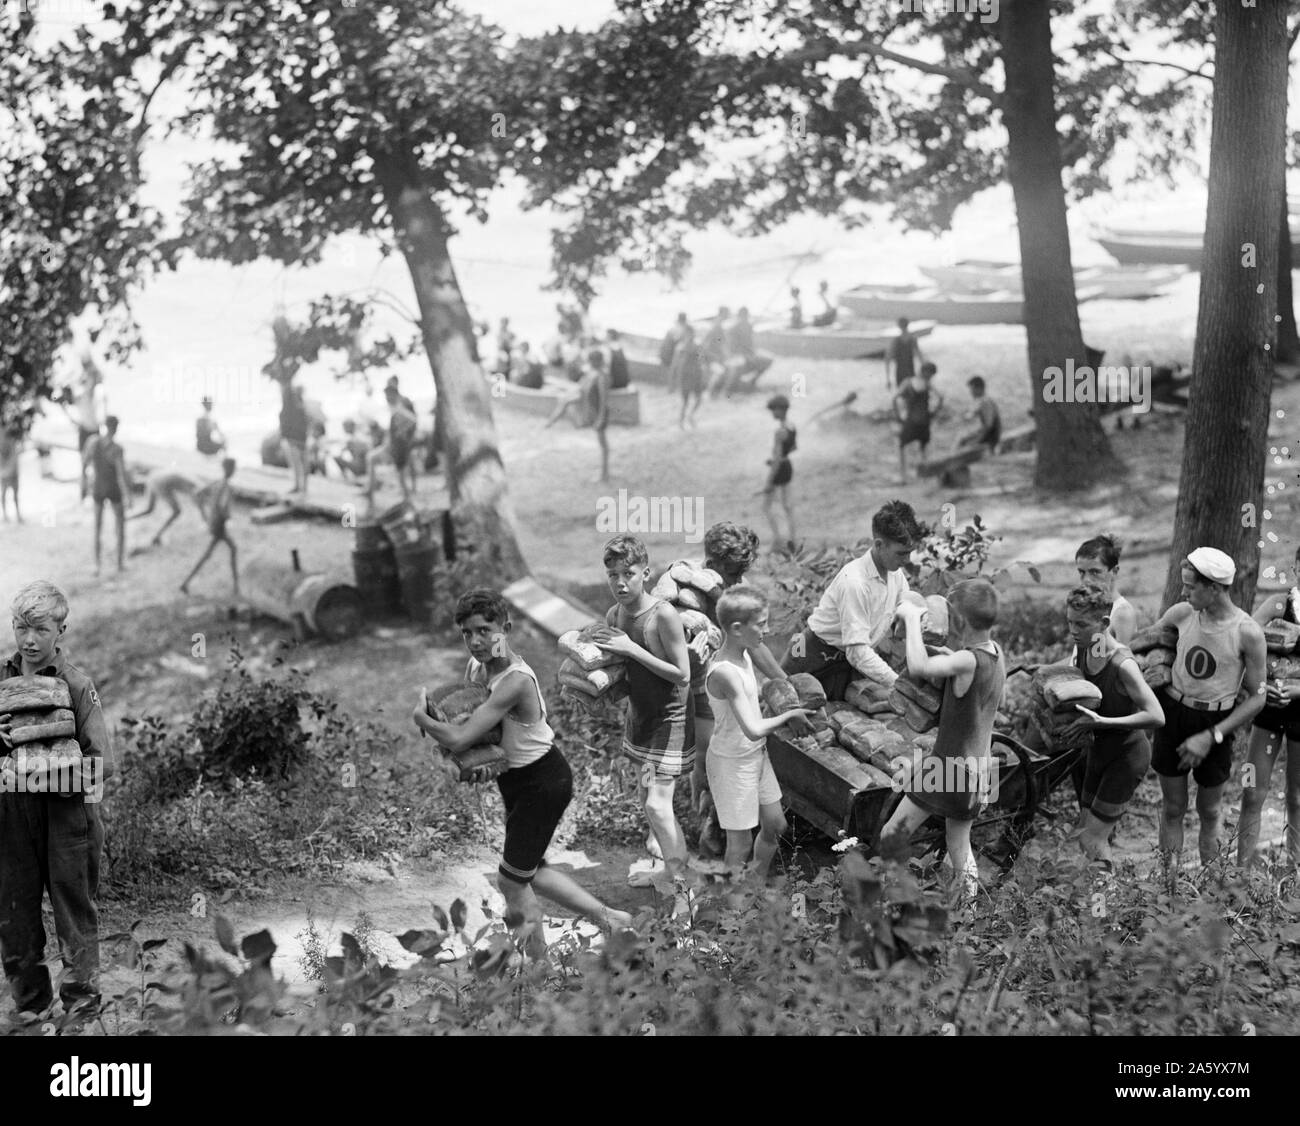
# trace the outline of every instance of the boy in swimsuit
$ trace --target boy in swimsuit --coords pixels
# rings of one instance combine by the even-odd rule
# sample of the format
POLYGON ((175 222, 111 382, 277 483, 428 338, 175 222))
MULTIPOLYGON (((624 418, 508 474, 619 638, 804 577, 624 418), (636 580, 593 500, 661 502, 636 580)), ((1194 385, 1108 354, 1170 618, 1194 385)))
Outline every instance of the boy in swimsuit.
POLYGON ((767 873, 786 825, 781 805, 781 791, 766 750, 766 736, 794 718, 805 718, 812 712, 797 707, 772 718, 763 718, 752 654, 765 643, 769 615, 767 598, 755 588, 741 585, 726 590, 717 601, 717 617, 724 634, 724 644, 707 672, 707 692, 716 706, 717 718, 707 762, 707 773, 720 825, 726 833, 725 865, 732 875, 741 873, 752 856, 751 874, 762 877, 767 873))
POLYGON ((101 539, 104 504, 110 504, 113 510, 117 534, 117 571, 124 571, 125 535, 125 508, 131 493, 122 447, 115 442, 119 422, 116 416, 109 416, 106 421, 106 433, 89 438, 83 450, 82 485, 83 496, 87 490, 87 478, 93 468, 93 497, 95 505, 95 574, 99 576, 101 567, 101 539))
POLYGON ((1199 850, 1202 863, 1207 865, 1218 854, 1222 793, 1232 769, 1232 730, 1250 725, 1266 703, 1266 645, 1260 625, 1230 601, 1229 590, 1237 570, 1232 558, 1215 548, 1201 547, 1191 552, 1181 566, 1184 600, 1168 608, 1155 627, 1174 627, 1179 635, 1170 684, 1159 697, 1167 722, 1155 735, 1152 766, 1160 778, 1163 802, 1159 844, 1165 859, 1175 862, 1184 845, 1183 823, 1189 802, 1188 772, 1197 782, 1197 809, 1200 819, 1199 850), (1236 702, 1241 688, 1245 699, 1236 702))
POLYGON ((1102 691, 1102 701, 1094 710, 1076 704, 1081 715, 1062 733, 1068 738, 1085 729, 1094 732, 1080 788, 1079 844, 1087 859, 1110 866, 1111 856, 1109 838, 1150 765, 1151 749, 1146 730, 1164 726, 1164 712, 1152 689, 1147 684, 1132 653, 1108 631, 1111 597, 1107 589, 1085 584, 1072 590, 1066 600, 1068 629, 1076 647, 1075 663, 1083 677, 1102 691))
POLYGON ((792 554, 796 548, 794 519, 788 486, 792 479, 792 466, 789 456, 797 446, 796 428, 788 423, 789 400, 784 394, 778 394, 769 399, 766 406, 778 423, 775 435, 772 456, 768 459, 769 472, 763 491, 765 512, 772 528, 775 542, 785 544, 792 554), (779 502, 786 519, 787 535, 782 539, 774 508, 774 502, 779 502))
POLYGON ((648 824, 659 845, 669 876, 681 874, 687 855, 685 836, 672 808, 676 780, 691 773, 695 757, 694 717, 688 705, 691 679, 689 654, 680 615, 672 605, 649 594, 645 587, 651 573, 646 546, 635 536, 620 534, 604 544, 603 557, 607 581, 616 603, 606 614, 606 630, 592 638, 603 650, 625 657, 628 700, 623 752, 641 768, 639 777, 648 824))
POLYGON ((4 521, 8 522, 8 495, 12 493, 16 522, 23 523, 19 503, 18 491, 19 483, 19 459, 22 448, 22 435, 17 426, 0 428, 0 508, 3 512, 4 521))
MULTIPOLYGON (((1287 760, 1285 790, 1286 826, 1286 850, 1291 864, 1300 864, 1300 680, 1269 682, 1265 707, 1255 716, 1247 760, 1254 771, 1243 780, 1242 805, 1238 828, 1238 863, 1244 867, 1254 859, 1258 845, 1261 818, 1274 766, 1285 750, 1287 760)), ((1287 592, 1267 596, 1253 616, 1261 626, 1277 618, 1290 623, 1300 623, 1300 582, 1287 592)), ((1300 576, 1300 549, 1296 550, 1295 561, 1296 574, 1300 576)))
POLYGON ((900 478, 898 484, 905 484, 907 480, 906 447, 916 442, 920 447, 920 463, 925 464, 931 433, 931 419, 943 405, 943 397, 931 388, 931 381, 937 370, 934 363, 923 363, 919 373, 900 384, 894 403, 898 424, 900 478))
POLYGON ((991 454, 1001 440, 1001 422, 999 409, 994 401, 986 395, 986 384, 983 376, 975 375, 966 381, 975 405, 963 416, 966 421, 976 420, 976 425, 960 437, 957 443, 957 449, 973 446, 986 446, 991 454))
POLYGON ((954 898, 973 895, 978 889, 978 871, 970 845, 971 828, 981 805, 987 801, 991 762, 991 739, 995 716, 1002 697, 1006 674, 1003 650, 989 636, 998 614, 998 594, 990 581, 978 577, 958 583, 948 594, 953 620, 965 646, 953 653, 929 656, 922 639, 921 620, 923 610, 912 602, 901 602, 897 615, 905 623, 908 674, 944 680, 943 699, 935 745, 905 785, 903 798, 882 831, 882 841, 896 835, 908 836, 930 816, 944 817, 947 851, 953 867, 954 898))
MULTIPOLYGON (((465 680, 485 684, 491 695, 461 725, 439 723, 427 715, 425 690, 411 715, 416 726, 452 754, 472 747, 499 723, 507 762, 496 778, 505 811, 505 840, 496 883, 507 903, 506 919, 534 957, 544 953, 545 943, 538 893, 608 930, 631 927, 632 915, 606 906, 568 876, 548 866, 544 855, 573 794, 571 767, 556 745, 535 671, 509 645, 512 624, 507 603, 498 592, 481 588, 460 595, 453 615, 470 655, 465 680)), ((486 781, 495 768, 478 767, 474 781, 486 781)))
POLYGON ((180 588, 182 593, 189 594, 188 585, 199 572, 220 542, 224 542, 229 549, 231 570, 235 596, 239 596, 239 579, 237 565, 237 549, 227 530, 233 498, 233 493, 229 482, 236 468, 236 461, 229 457, 222 460, 223 479, 202 488, 196 495, 196 500, 208 526, 211 539, 195 566, 180 588))
POLYGON ((172 470, 156 470, 147 478, 146 485, 147 506, 141 511, 133 513, 126 519, 134 519, 150 515, 160 499, 171 507, 171 514, 152 539, 151 546, 158 546, 161 542, 163 534, 181 514, 180 495, 194 496, 197 487, 194 481, 179 472, 172 470))

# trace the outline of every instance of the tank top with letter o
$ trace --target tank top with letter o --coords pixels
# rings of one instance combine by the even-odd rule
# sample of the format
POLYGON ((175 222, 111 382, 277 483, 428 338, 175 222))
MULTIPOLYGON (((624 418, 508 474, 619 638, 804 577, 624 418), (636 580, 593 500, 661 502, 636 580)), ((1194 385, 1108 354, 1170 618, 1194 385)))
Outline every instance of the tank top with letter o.
POLYGON ((1212 622, 1202 610, 1184 618, 1178 625, 1179 638, 1172 674, 1172 686, 1179 693, 1193 700, 1212 705, 1230 704, 1236 698, 1244 673, 1244 661, 1241 655, 1241 632, 1243 624, 1250 620, 1250 615, 1233 606, 1233 616, 1222 622, 1212 622))

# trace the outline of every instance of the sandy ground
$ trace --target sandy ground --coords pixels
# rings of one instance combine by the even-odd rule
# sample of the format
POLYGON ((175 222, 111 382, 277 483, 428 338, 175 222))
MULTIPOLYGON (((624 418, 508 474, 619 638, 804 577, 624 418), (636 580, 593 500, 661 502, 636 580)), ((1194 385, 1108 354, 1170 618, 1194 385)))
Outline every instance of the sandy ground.
MULTIPOLYGON (((890 430, 861 416, 888 403, 880 361, 805 363, 780 359, 756 394, 705 403, 691 432, 677 428, 678 401, 657 387, 642 388, 643 426, 610 430, 613 482, 600 485, 594 435, 565 426, 543 432, 535 420, 499 411, 500 437, 525 550, 538 576, 605 606, 598 549, 607 535, 595 520, 602 498, 630 495, 699 498, 701 531, 719 518, 751 523, 770 542, 758 497, 773 424, 762 403, 775 390, 796 391, 791 419, 799 429, 795 484, 799 537, 811 544, 851 541, 868 533, 870 515, 886 498, 902 496, 933 522, 950 502, 962 523, 976 513, 1003 538, 992 562, 1029 559, 1045 570, 1042 588, 1026 583, 1026 595, 1055 599, 1073 581, 1072 556, 1077 543, 1101 530, 1117 531, 1130 541, 1120 585, 1143 613, 1155 614, 1164 580, 1182 441, 1181 418, 1150 414, 1141 429, 1112 434, 1115 452, 1130 472, 1115 484, 1068 500, 1041 496, 1032 488, 1032 455, 1010 455, 975 466, 972 488, 949 496, 927 481, 895 488, 896 450, 890 430), (856 416, 826 426, 804 420, 857 389, 856 416)), ((91 507, 78 501, 76 485, 44 482, 24 463, 25 525, 0 525, 0 597, 7 599, 23 581, 46 576, 62 586, 73 604, 66 647, 97 680, 111 722, 148 712, 179 720, 191 712, 197 695, 220 674, 230 639, 263 656, 283 641, 295 666, 311 670, 314 687, 392 726, 395 740, 408 739, 406 715, 420 683, 459 676, 464 656, 453 638, 432 636, 398 622, 382 624, 348 645, 294 644, 285 626, 236 612, 223 548, 218 550, 186 599, 177 588, 206 542, 199 518, 188 508, 162 547, 130 556, 126 573, 93 576, 91 507)), ((240 934, 269 925, 280 948, 276 969, 301 984, 296 941, 310 906, 321 929, 337 937, 363 908, 384 935, 429 923, 429 905, 462 897, 474 911, 491 891, 492 855, 486 849, 471 856, 389 870, 367 865, 332 885, 279 880, 265 899, 225 904, 240 934)), ((1023 331, 1008 326, 942 330, 924 344, 940 369, 939 389, 964 411, 966 376, 982 371, 1010 429, 1026 419, 1023 331)), ((232 525, 244 565, 253 571, 285 567, 295 547, 309 569, 350 566, 351 534, 327 523, 290 522, 255 528, 240 509, 232 525)), ((1128 304, 1103 331, 1086 327, 1101 308, 1084 306, 1086 336, 1112 351, 1188 360, 1191 346, 1185 321, 1143 316, 1142 305, 1128 304)), ((623 879, 636 850, 613 850, 599 857, 569 856, 581 879, 616 905, 633 908, 653 893, 627 890, 623 879)), ((143 913, 150 934, 209 940, 212 922, 186 913, 112 904, 106 908, 105 934, 143 913)), ((1149 782, 1119 844, 1135 857, 1145 854, 1155 830, 1149 782)), ((1286 430, 1300 415, 1300 383, 1275 392, 1276 442, 1300 442, 1286 430)), ((1295 548, 1295 518, 1278 504, 1278 542, 1267 547, 1264 562, 1285 569, 1295 548)), ((662 560, 697 551, 681 528, 646 535, 653 556, 662 560)), ((517 641, 545 676, 554 664, 550 641, 524 626, 517 641)), ((128 525, 128 544, 144 545, 162 520, 159 513, 128 525)), ((954 419, 936 426, 936 447, 949 446, 961 424, 954 419)), ((1279 828, 1274 801, 1265 834, 1279 828)))

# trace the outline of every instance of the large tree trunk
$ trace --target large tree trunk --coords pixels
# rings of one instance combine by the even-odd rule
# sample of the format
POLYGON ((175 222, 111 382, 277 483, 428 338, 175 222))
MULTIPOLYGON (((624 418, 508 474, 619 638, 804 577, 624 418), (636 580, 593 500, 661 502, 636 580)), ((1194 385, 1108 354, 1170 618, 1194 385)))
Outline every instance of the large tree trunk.
POLYGON ((1054 58, 1051 45, 1049 5, 1041 0, 1003 0, 998 24, 1005 77, 1003 120, 1008 133, 1008 175, 1016 203, 1024 294, 1032 407, 1037 427, 1036 485, 1057 492, 1087 487, 1117 469, 1094 402, 1050 402, 1043 397, 1050 368, 1068 372, 1067 360, 1077 369, 1087 364, 1075 296, 1054 98, 1054 58))
POLYGON ((412 279, 420 314, 421 330, 437 393, 437 424, 444 446, 452 507, 462 533, 487 564, 492 577, 509 579, 529 572, 519 545, 504 466, 499 452, 490 403, 490 388, 480 369, 472 323, 448 252, 448 229, 442 212, 423 186, 418 165, 412 157, 376 157, 375 167, 412 279))
POLYGON ((1289 210, 1285 190, 1285 160, 1283 170, 1283 186, 1278 250, 1277 303, 1277 344, 1275 350, 1275 362, 1295 362, 1300 356, 1300 340, 1294 310, 1294 298, 1292 280, 1293 261, 1290 228, 1289 210))
POLYGON ((1220 0, 1215 13, 1216 51, 1208 203, 1197 327, 1172 557, 1162 604, 1166 607, 1180 597, 1179 563, 1191 549, 1204 544, 1224 550, 1238 562, 1232 599, 1245 609, 1252 605, 1259 569, 1259 544, 1269 529, 1263 518, 1263 486, 1277 306, 1278 214, 1284 207, 1283 136, 1287 75, 1286 4, 1262 3, 1249 9, 1234 1, 1220 0))

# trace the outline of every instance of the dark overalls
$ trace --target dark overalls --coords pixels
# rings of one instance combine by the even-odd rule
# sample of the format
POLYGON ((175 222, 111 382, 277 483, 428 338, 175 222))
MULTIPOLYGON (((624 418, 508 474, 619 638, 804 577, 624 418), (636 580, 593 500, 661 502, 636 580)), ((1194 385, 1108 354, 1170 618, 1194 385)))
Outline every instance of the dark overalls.
MULTIPOLYGON (((41 912, 44 893, 49 893, 64 970, 59 979, 59 994, 66 1009, 85 1000, 98 1004, 99 941, 96 896, 104 833, 97 806, 98 793, 76 793, 66 797, 43 793, 5 792, 0 793, 0 959, 18 1011, 42 1012, 53 1000, 52 980, 44 962, 46 939, 41 912)), ((51 664, 37 671, 39 675, 62 678, 68 685, 75 715, 76 736, 84 757, 99 756, 101 767, 109 747, 108 732, 93 682, 57 651, 51 664)), ((0 680, 23 675, 17 652, 0 667, 0 680)))

